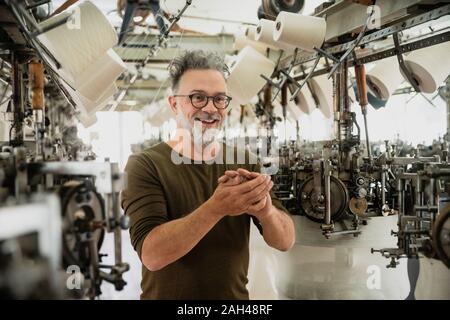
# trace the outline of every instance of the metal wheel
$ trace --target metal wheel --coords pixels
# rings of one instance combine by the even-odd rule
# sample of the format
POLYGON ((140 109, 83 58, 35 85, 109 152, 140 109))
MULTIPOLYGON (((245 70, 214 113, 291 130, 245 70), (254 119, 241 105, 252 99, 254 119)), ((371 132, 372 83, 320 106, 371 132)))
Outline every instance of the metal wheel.
POLYGON ((86 242, 90 237, 99 250, 104 237, 104 228, 94 228, 94 223, 99 223, 105 220, 104 204, 102 197, 89 186, 82 182, 68 182, 60 190, 63 221, 63 262, 66 267, 70 265, 76 265, 82 268, 86 267, 91 260, 89 246, 86 242))
MULTIPOLYGON (((297 198, 301 209, 306 216, 313 221, 318 222, 324 222, 325 214, 325 196, 320 192, 316 192, 314 185, 314 179, 312 175, 303 182, 298 190, 297 198)), ((334 222, 340 220, 344 215, 349 199, 347 188, 345 186, 338 178, 331 176, 330 181, 331 209, 331 218, 334 222)))

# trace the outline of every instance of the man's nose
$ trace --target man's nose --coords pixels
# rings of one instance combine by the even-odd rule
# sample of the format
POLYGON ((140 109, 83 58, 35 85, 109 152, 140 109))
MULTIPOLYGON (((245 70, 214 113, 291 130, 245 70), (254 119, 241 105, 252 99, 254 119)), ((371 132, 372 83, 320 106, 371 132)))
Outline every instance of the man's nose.
POLYGON ((208 100, 207 105, 201 110, 208 113, 216 113, 217 111, 216 107, 214 105, 213 100, 212 98, 208 98, 208 100))

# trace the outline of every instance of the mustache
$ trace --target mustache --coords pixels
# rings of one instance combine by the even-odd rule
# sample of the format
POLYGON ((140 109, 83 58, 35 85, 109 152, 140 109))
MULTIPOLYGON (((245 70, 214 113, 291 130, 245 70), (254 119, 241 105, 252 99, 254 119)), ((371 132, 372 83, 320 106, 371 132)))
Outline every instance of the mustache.
POLYGON ((212 114, 204 112, 200 112, 196 114, 195 113, 194 120, 201 120, 199 121, 208 120, 218 120, 218 121, 222 120, 222 116, 220 114, 216 113, 212 114))

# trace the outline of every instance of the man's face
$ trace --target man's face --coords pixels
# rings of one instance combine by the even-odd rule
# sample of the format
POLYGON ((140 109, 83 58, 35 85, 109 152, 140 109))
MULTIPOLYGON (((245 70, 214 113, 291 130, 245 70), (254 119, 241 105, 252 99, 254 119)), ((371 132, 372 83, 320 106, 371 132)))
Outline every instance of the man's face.
MULTIPOLYGON (((194 108, 188 96, 184 97, 169 98, 170 104, 177 114, 178 127, 186 129, 190 131, 196 141, 203 140, 203 144, 212 142, 216 137, 221 128, 227 113, 227 109, 217 109, 214 105, 212 99, 209 99, 208 103, 204 108, 200 109, 194 108)), ((221 73, 216 70, 209 69, 207 70, 189 70, 184 73, 180 79, 178 89, 175 95, 189 95, 197 93, 203 94, 209 96, 215 96, 219 94, 226 94, 226 83, 221 73)))

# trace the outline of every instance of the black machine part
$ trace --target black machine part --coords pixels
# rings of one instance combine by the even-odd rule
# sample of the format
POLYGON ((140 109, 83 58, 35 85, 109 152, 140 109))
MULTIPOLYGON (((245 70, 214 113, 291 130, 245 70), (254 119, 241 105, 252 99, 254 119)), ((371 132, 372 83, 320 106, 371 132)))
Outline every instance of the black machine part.
MULTIPOLYGON (((302 213, 304 213, 307 217, 313 221, 321 223, 324 222, 325 214, 325 204, 326 204, 324 192, 316 192, 314 182, 314 177, 312 176, 305 179, 298 189, 297 199, 299 199, 299 205, 302 213)), ((337 178, 331 175, 330 180, 331 210, 331 217, 332 221, 340 221, 345 215, 349 197, 347 189, 343 183, 337 178)))
POLYGON ((70 181, 63 186, 59 191, 61 198, 63 222, 63 262, 66 267, 70 265, 79 265, 82 269, 90 264, 89 247, 88 242, 91 237, 99 250, 102 244, 104 236, 104 229, 101 225, 105 218, 103 197, 94 190, 89 182, 70 181))
POLYGON ((298 13, 303 9, 304 5, 304 0, 262 0, 262 4, 258 9, 258 18, 261 19, 275 20, 277 16, 281 11, 285 11, 289 12, 298 13))

